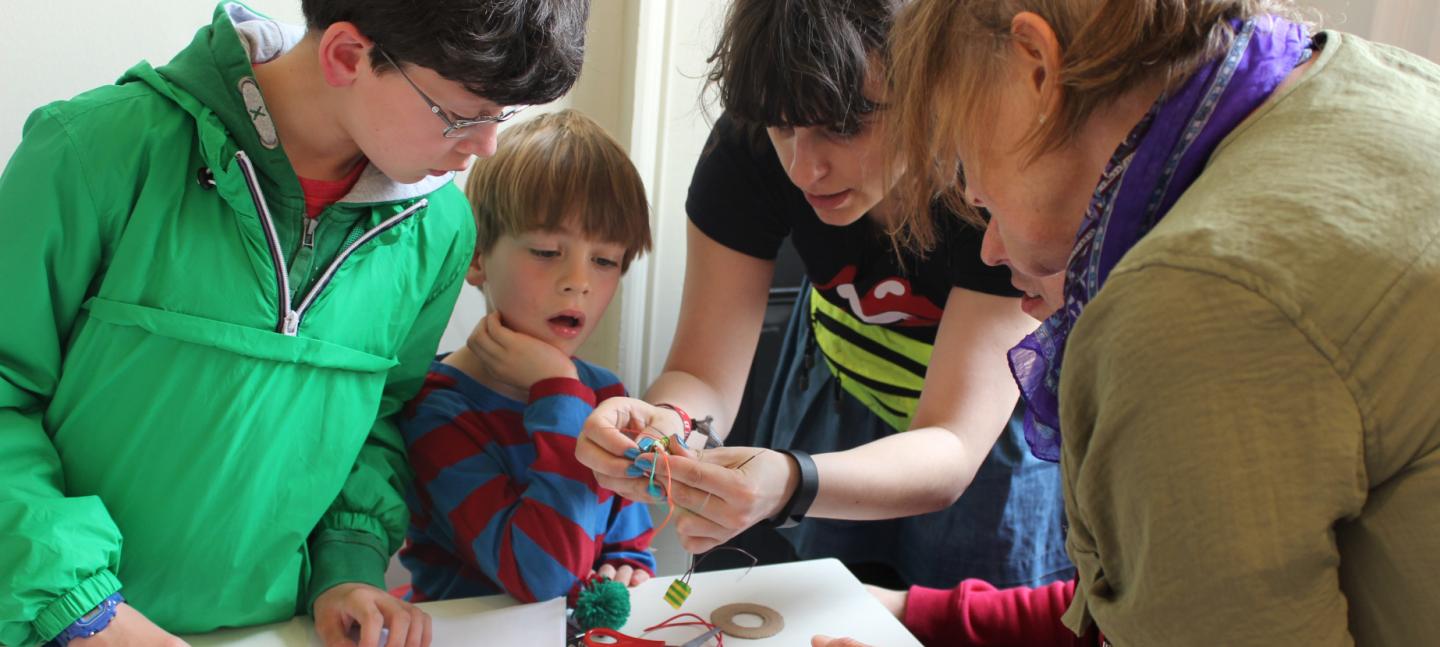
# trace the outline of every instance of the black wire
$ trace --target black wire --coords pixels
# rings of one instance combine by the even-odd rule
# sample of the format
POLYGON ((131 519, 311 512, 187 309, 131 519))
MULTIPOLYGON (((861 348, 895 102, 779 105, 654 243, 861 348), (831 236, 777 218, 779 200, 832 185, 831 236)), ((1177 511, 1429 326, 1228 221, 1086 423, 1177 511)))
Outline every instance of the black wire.
POLYGON ((691 577, 694 573, 696 568, 710 555, 718 551, 725 550, 738 552, 750 558, 751 564, 741 576, 742 578, 750 572, 758 563, 758 558, 742 548, 722 545, 712 549, 700 555, 698 559, 693 559, 692 563, 680 580, 688 585, 691 577))

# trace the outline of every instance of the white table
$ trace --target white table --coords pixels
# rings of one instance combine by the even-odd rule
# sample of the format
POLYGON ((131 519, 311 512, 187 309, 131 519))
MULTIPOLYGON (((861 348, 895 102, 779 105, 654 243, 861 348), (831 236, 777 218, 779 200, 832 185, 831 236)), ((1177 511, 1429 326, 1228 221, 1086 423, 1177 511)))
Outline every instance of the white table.
MULTIPOLYGON (((562 645, 565 635, 563 598, 544 603, 525 605, 506 595, 491 596, 422 603, 418 605, 431 615, 435 637, 431 647, 444 647, 464 645, 562 645), (512 638, 503 640, 497 636, 501 633, 512 638)), ((246 628, 221 630, 202 635, 181 636, 193 647, 324 647, 314 630, 312 621, 306 616, 279 623, 246 628)))
MULTIPOLYGON (((631 590, 631 619, 621 630, 628 635, 639 635, 641 631, 681 612, 691 612, 708 619, 714 608, 737 602, 751 602, 770 607, 784 616, 784 630, 776 636, 752 641, 726 636, 727 647, 761 647, 777 645, 808 645, 811 636, 821 633, 833 636, 851 636, 871 645, 890 647, 917 647, 921 644, 868 592, 841 563, 832 558, 758 567, 750 570, 740 569, 695 574, 690 581, 692 593, 678 612, 667 604, 662 596, 676 576, 657 577, 631 590)), ((478 645, 509 647, 475 634, 475 627, 493 618, 508 628, 523 627, 527 637, 522 646, 559 644, 555 636, 563 635, 563 627, 551 623, 556 602, 520 606, 512 597, 500 595, 420 604, 434 619, 435 647, 478 645), (518 616, 492 617, 491 611, 548 619, 530 623, 518 616)), ((296 618, 284 623, 244 629, 226 630, 185 638, 195 647, 311 647, 317 644, 309 618, 296 618)), ((700 633, 696 626, 657 631, 645 637, 678 644, 700 633)))
MULTIPOLYGON (((726 636, 726 647, 760 647, 776 645, 809 645, 812 635, 850 636, 868 644, 887 647, 919 647, 920 643, 863 586, 840 562, 833 558, 757 567, 746 574, 744 569, 697 573, 691 579, 692 592, 678 612, 661 599, 674 577, 659 577, 632 589, 630 620, 621 631, 629 635, 638 635, 644 627, 652 626, 681 612, 691 612, 708 619, 714 608, 737 602, 752 602, 775 609, 784 618, 784 631, 767 639, 747 640, 726 636)), ((700 633, 697 627, 685 627, 646 636, 677 644, 700 633)))

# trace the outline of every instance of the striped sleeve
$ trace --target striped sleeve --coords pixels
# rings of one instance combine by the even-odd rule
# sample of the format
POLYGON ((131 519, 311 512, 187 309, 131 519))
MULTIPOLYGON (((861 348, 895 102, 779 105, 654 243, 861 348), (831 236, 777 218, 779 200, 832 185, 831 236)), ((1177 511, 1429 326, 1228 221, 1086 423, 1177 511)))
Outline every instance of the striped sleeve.
POLYGON ((596 393, 576 379, 554 377, 534 384, 524 412, 467 410, 432 427, 410 446, 420 497, 430 507, 428 532, 443 536, 463 563, 471 565, 523 603, 565 596, 577 582, 595 567, 612 517, 613 495, 600 489, 592 473, 575 459, 575 441, 584 420, 594 408, 596 393))
POLYGON ((652 553, 648 550, 654 535, 653 523, 649 511, 645 506, 606 492, 611 499, 613 507, 613 513, 603 544, 599 564, 610 564, 616 567, 628 565, 636 569, 645 570, 651 575, 655 575, 656 562, 652 553))

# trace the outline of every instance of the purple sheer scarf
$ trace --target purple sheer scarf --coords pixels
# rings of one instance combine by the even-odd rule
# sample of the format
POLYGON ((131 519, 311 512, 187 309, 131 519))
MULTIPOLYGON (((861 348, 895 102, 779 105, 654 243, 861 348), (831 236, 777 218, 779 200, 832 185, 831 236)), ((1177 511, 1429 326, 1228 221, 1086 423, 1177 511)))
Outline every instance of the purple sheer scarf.
POLYGON ((1268 15, 1237 24, 1237 34, 1225 56, 1200 68, 1182 87, 1161 97, 1111 157, 1088 207, 1068 262, 1064 288, 1064 306, 1009 352, 1009 364, 1027 405, 1024 423, 1025 436, 1033 454, 1042 460, 1059 461, 1061 443, 1058 393, 1062 361, 1068 335, 1088 302, 1099 292, 1114 265, 1159 221, 1200 174, 1217 144, 1267 99, 1309 52, 1310 38, 1304 26, 1268 15))

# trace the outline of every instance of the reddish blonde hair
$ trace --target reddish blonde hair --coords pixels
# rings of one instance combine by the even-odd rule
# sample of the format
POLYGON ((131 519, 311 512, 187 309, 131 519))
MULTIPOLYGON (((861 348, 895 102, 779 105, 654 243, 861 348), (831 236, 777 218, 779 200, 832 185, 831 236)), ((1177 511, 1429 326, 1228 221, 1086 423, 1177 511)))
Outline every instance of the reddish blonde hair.
POLYGON ((964 201, 959 148, 994 115, 987 89, 998 83, 1014 16, 1029 11, 1048 21, 1060 45, 1058 113, 1035 127, 1026 140, 1032 158, 1071 142, 1093 113, 1142 84, 1160 78, 1169 85, 1182 81, 1200 65, 1223 54, 1233 36, 1231 21, 1269 14, 1299 19, 1290 0, 917 0, 902 10, 891 33, 890 135, 894 140, 893 153, 906 169, 894 188, 901 208, 901 223, 894 233, 902 245, 926 248, 935 237, 929 206, 936 198, 977 226, 984 226, 979 214, 964 201))

